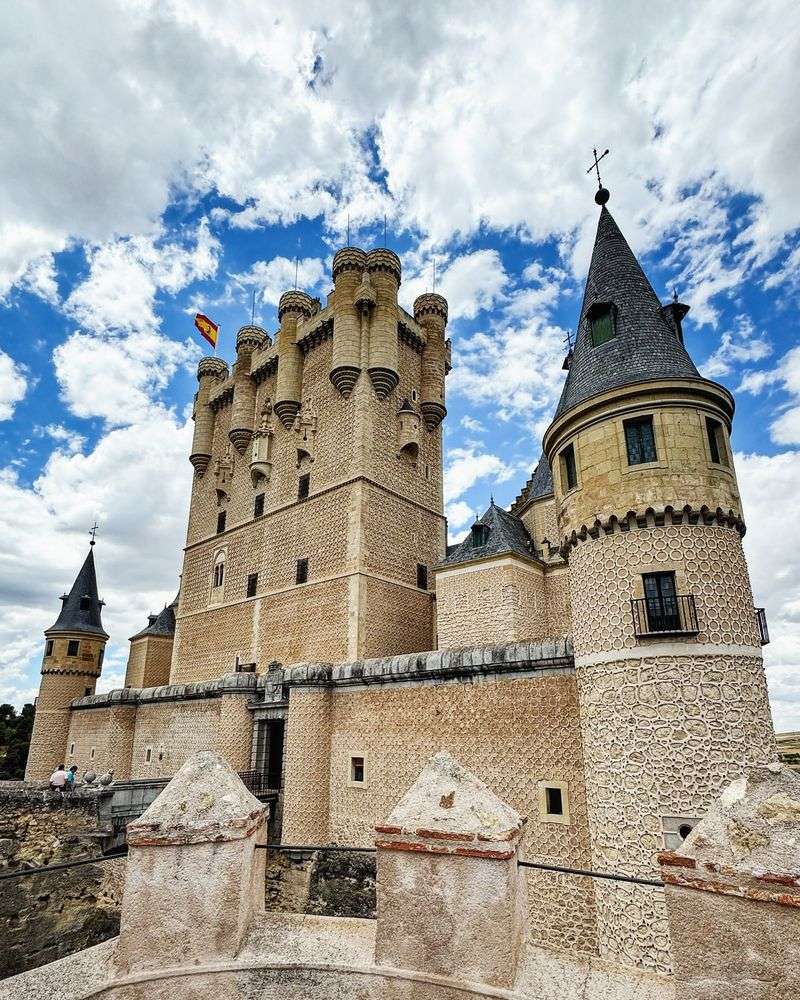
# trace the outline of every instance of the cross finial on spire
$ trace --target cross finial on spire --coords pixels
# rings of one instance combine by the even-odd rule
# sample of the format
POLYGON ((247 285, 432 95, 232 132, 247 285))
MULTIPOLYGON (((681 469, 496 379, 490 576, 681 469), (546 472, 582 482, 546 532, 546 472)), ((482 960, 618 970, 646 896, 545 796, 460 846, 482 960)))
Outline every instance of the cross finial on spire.
POLYGON ((593 162, 589 167, 586 172, 591 173, 592 169, 596 171, 598 183, 598 190, 595 196, 595 200, 597 204, 602 205, 606 204, 610 197, 610 194, 607 189, 603 187, 600 175, 599 167, 599 163, 610 151, 608 148, 598 156, 598 152, 596 148, 593 149, 594 158, 593 162))
POLYGON ((89 532, 91 538, 90 542, 90 546, 95 546, 95 537, 99 526, 96 521, 89 532))

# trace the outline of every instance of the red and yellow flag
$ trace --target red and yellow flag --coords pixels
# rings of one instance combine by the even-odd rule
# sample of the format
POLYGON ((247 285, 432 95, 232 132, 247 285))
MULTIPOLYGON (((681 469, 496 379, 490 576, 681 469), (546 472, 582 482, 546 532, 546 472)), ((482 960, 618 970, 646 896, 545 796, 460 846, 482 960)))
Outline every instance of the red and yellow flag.
POLYGON ((194 323, 203 338, 214 348, 216 348, 217 339, 219 327, 205 315, 199 313, 195 315, 194 323))

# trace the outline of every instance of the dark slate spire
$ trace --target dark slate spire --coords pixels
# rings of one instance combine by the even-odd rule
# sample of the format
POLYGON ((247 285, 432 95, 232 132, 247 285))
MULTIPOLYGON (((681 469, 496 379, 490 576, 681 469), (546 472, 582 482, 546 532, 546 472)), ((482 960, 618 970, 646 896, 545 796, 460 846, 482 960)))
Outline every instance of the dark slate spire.
POLYGON ((602 205, 593 252, 586 283, 574 350, 561 398, 556 411, 556 417, 594 395, 639 381, 678 378, 700 379, 700 375, 683 345, 674 326, 664 314, 661 304, 635 256, 607 208, 602 205), (592 345, 588 315, 593 305, 612 302, 616 310, 615 322, 616 336, 596 347, 592 345))
POLYGON ((108 635, 102 627, 101 612, 103 602, 99 600, 93 552, 91 548, 69 592, 61 597, 62 605, 61 611, 55 623, 45 631, 45 635, 60 632, 68 632, 99 636, 107 639, 108 635))

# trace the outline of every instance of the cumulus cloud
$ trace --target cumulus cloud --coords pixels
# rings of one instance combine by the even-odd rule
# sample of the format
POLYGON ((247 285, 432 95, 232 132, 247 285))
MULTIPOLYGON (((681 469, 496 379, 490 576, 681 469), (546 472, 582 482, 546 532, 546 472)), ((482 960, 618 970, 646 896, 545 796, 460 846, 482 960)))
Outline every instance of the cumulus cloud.
MULTIPOLYGON (((451 322, 461 318, 472 319, 480 312, 491 309, 504 295, 504 290, 509 280, 497 249, 485 249, 458 256, 448 262, 437 261, 436 291, 448 300, 448 315, 451 322)), ((400 296, 407 309, 411 311, 414 299, 423 292, 433 290, 433 259, 425 267, 401 285, 400 296)))
POLYGON ((268 304, 277 305, 281 295, 288 290, 296 287, 311 292, 321 289, 328 275, 324 260, 317 258, 300 258, 296 261, 283 256, 277 256, 267 261, 263 260, 256 261, 246 271, 232 275, 232 280, 238 285, 249 288, 255 288, 259 293, 260 300, 268 304))
POLYGON ((735 320, 734 329, 722 333, 719 345, 702 366, 702 372, 706 377, 714 379, 731 373, 735 366, 749 362, 757 362, 769 356, 772 352, 772 346, 763 331, 757 335, 753 321, 746 315, 738 315, 735 320))
POLYGON ((800 451, 788 451, 772 456, 739 453, 735 457, 737 473, 748 530, 744 542, 756 605, 766 607, 771 640, 764 652, 775 724, 778 730, 800 729, 800 644, 797 639, 800 628, 800 524, 783 500, 800 496, 800 451))
POLYGON ((67 427, 62 424, 49 424, 43 427, 34 427, 34 434, 39 437, 47 437, 57 443, 58 447, 66 451, 71 454, 82 451, 85 441, 85 437, 76 431, 67 427))
MULTIPOLYGON (((465 448, 450 448, 447 454, 447 462, 444 472, 444 492, 446 501, 451 504, 458 500, 462 495, 480 480, 490 477, 495 481, 501 483, 507 481, 514 473, 514 467, 503 461, 499 456, 486 452, 477 451, 473 446, 465 448)), ((464 508, 458 507, 457 511, 462 512, 464 508)))
POLYGON ((781 408, 783 412, 770 424, 770 436, 774 442, 785 445, 800 444, 800 347, 795 347, 786 353, 773 369, 749 372, 744 375, 739 386, 739 391, 757 394, 768 388, 780 388, 788 395, 788 401, 783 403, 781 408))
POLYGON ((12 417, 15 407, 25 396, 28 386, 28 382, 23 368, 18 364, 7 354, 0 349, 0 420, 7 420, 12 417))

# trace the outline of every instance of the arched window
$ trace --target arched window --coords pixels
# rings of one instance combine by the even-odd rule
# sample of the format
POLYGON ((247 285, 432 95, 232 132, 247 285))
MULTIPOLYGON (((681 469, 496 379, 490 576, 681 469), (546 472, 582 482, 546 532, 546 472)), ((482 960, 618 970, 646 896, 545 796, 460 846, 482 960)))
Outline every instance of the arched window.
POLYGON ((212 584, 213 588, 218 588, 222 587, 224 582, 225 562, 225 551, 220 551, 215 557, 214 563, 212 584))

